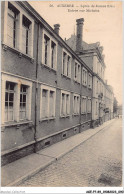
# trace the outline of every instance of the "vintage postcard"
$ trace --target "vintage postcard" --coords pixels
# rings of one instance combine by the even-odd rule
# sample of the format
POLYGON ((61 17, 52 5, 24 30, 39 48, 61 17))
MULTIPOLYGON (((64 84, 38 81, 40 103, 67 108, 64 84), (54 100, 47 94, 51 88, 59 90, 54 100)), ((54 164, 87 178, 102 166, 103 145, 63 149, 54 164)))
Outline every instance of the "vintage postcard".
POLYGON ((122 138, 122 55, 123 41, 122 37, 123 23, 123 1, 1 1, 1 110, 1 188, 3 193, 11 192, 28 193, 50 193, 54 192, 61 193, 65 192, 76 193, 124 193, 123 186, 123 173, 122 169, 123 163, 122 147, 123 143, 122 138))

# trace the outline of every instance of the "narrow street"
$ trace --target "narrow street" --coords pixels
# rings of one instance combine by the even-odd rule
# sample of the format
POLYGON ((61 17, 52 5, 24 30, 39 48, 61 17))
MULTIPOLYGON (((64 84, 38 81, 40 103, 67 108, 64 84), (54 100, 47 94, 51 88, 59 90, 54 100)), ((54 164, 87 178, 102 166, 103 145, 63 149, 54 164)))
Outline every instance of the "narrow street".
POLYGON ((116 119, 109 127, 102 130, 94 136, 66 155, 54 163, 49 166, 44 170, 38 173, 34 176, 27 180, 18 186, 29 187, 37 187, 35 186, 44 187, 62 187, 60 186, 67 187, 93 187, 116 186, 121 186, 122 166, 122 119, 116 119))

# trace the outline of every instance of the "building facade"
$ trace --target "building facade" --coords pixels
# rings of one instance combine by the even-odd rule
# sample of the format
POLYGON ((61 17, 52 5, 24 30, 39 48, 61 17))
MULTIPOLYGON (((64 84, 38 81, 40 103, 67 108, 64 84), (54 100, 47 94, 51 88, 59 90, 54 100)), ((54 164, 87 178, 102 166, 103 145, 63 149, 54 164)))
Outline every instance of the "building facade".
POLYGON ((112 118, 113 118, 113 91, 112 87, 107 85, 105 80, 104 78, 105 70, 106 66, 104 62, 104 55, 102 54, 103 50, 103 47, 99 45, 101 44, 99 42, 90 44, 84 42, 83 37, 83 29, 84 19, 83 18, 76 20, 77 24, 77 31, 76 35, 72 35, 66 42, 85 63, 92 71, 93 72, 92 77, 93 88, 92 91, 92 120, 91 127, 95 127, 100 125, 104 122, 112 118))
MULTIPOLYGON (((26 2, 21 1, 15 2, 5 1, 1 3, 1 39, 2 43, 1 52, 1 80, 2 105, 1 148, 2 157, 1 162, 4 165, 46 147, 71 136, 81 132, 91 127, 93 118, 95 120, 99 119, 94 116, 94 84, 94 80, 98 77, 88 63, 63 40, 59 35, 59 24, 54 24, 54 29, 26 2)), ((80 19, 77 27, 81 29, 80 19)), ((95 60, 93 57, 93 63, 90 65, 94 66, 95 60)), ((105 83, 100 77, 101 83, 105 83)), ((80 41, 77 45, 80 46, 80 41)))

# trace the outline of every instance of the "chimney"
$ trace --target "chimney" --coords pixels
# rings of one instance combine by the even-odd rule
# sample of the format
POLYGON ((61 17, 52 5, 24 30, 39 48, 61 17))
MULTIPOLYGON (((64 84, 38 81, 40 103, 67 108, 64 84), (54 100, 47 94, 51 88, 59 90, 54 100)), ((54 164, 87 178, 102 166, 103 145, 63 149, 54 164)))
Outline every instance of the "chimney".
POLYGON ((82 49, 82 43, 83 39, 82 41, 83 31, 83 26, 84 18, 81 18, 76 20, 77 24, 77 30, 76 43, 76 51, 80 52, 82 49))
POLYGON ((59 36, 59 32, 60 24, 56 24, 55 23, 54 28, 55 34, 56 32, 59 36))

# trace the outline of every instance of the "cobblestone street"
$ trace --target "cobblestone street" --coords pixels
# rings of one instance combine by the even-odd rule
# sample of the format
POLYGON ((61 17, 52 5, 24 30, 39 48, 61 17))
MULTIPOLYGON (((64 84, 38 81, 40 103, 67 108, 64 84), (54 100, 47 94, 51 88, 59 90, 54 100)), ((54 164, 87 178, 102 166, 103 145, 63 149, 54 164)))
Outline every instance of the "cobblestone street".
POLYGON ((37 187, 35 186, 44 187, 59 187, 63 186, 67 187, 96 187, 103 186, 101 187, 108 186, 121 186, 122 164, 122 119, 116 119, 109 127, 102 130, 94 136, 69 153, 67 154, 57 161, 49 166, 44 170, 38 173, 34 176, 27 180, 18 186, 29 187, 37 187))

